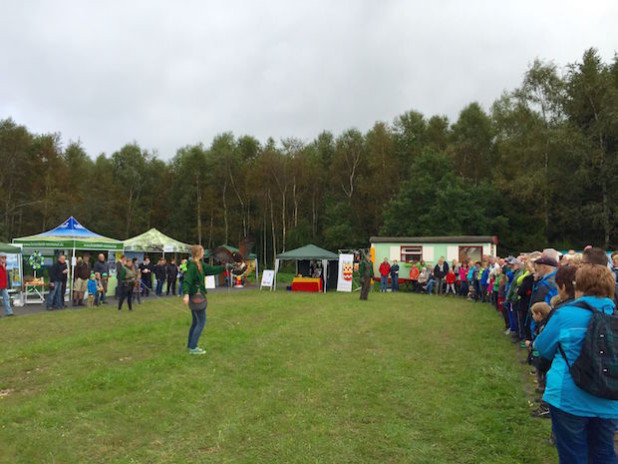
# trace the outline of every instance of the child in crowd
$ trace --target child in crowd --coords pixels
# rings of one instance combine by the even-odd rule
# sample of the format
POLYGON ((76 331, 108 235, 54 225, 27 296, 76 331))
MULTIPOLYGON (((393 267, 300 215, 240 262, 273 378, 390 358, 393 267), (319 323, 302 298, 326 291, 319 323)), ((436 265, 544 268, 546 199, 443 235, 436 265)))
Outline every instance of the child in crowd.
POLYGON ((418 266, 415 262, 411 267, 409 276, 411 281, 413 292, 418 293, 419 291, 419 279, 420 271, 418 266))
POLYGON ((456 275, 452 267, 451 267, 448 272, 445 279, 446 283, 446 290, 445 295, 449 295, 449 291, 453 291, 452 292, 455 297, 457 295, 455 287, 456 277, 456 275))
POLYGON ((95 275, 96 274, 92 273, 89 279, 87 284, 88 298, 88 307, 93 307, 95 302, 95 298, 97 294, 97 283, 95 279, 95 275))
POLYGON ((99 272, 95 272, 95 279, 97 292, 95 298, 95 303, 94 301, 95 306, 99 306, 103 296, 104 289, 102 280, 101 275, 99 272))
POLYGON ((469 268, 468 263, 464 262, 459 269, 459 277, 460 285, 459 289, 458 294, 463 297, 467 296, 469 291, 468 278, 469 268))
MULTIPOLYGON (((550 368, 552 362, 540 356, 538 352, 534 348, 534 341, 538 335, 542 332, 548 322, 551 309, 547 303, 543 302, 538 302, 532 305, 531 310, 532 317, 536 324, 532 337, 532 341, 526 339, 526 345, 529 351, 533 365, 536 369, 537 383, 536 393, 544 394, 545 389, 546 375, 550 368)), ((533 416, 538 417, 549 417, 549 407, 542 403, 537 411, 533 412, 533 416)))
POLYGON ((424 266, 419 273, 418 282, 418 288, 419 292, 421 292, 427 290, 427 288, 428 278, 429 278, 427 269, 424 266))

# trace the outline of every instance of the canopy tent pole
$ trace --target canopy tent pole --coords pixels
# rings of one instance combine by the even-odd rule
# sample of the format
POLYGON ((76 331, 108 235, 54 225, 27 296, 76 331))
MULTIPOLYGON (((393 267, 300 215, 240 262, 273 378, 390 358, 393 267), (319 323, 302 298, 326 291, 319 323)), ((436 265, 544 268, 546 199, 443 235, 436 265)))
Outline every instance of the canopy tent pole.
POLYGON ((327 275, 328 264, 328 260, 322 260, 323 269, 322 278, 323 276, 324 286, 323 292, 326 293, 327 275))
POLYGON ((275 267, 274 284, 274 288, 276 291, 277 278, 277 274, 279 267, 280 262, 278 258, 276 258, 275 261, 275 267))
POLYGON ((260 282, 259 275, 258 264, 258 259, 255 259, 255 265, 256 279, 256 283, 258 283, 260 282))
MULTIPOLYGON (((73 296, 73 286, 74 278, 73 280, 75 266, 76 256, 76 247, 75 240, 73 240, 73 249, 71 263, 71 270, 69 292, 69 300, 70 302, 73 296)), ((64 299, 66 295, 62 295, 63 301, 64 303, 64 299)))

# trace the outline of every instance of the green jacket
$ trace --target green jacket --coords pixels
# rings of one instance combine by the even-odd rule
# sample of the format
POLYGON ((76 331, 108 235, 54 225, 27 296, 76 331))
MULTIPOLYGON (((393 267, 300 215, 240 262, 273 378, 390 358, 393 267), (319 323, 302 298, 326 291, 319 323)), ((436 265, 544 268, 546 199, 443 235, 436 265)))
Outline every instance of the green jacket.
POLYGON ((508 302, 515 303, 518 298, 517 292, 520 282, 518 282, 519 278, 524 272, 520 269, 515 272, 512 279, 510 286, 506 296, 506 301, 508 302))
POLYGON ((202 272, 200 272, 197 265, 193 261, 187 262, 187 269, 184 275, 182 288, 183 294, 193 295, 197 293, 198 291, 205 295, 207 294, 205 283, 205 275, 216 275, 221 273, 225 270, 225 266, 209 266, 202 262, 202 272))
POLYGON ((121 267, 118 271, 117 275, 118 281, 119 284, 124 283, 130 284, 135 283, 136 277, 135 273, 132 267, 130 268, 125 267, 127 266, 121 266, 121 267))

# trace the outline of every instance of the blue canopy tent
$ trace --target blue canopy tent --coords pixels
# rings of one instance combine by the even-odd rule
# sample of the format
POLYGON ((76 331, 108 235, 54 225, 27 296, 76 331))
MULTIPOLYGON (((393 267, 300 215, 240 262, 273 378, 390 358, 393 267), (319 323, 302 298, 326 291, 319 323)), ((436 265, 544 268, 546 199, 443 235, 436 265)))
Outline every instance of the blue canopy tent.
POLYGON ((31 251, 43 249, 52 250, 72 250, 70 285, 70 291, 72 291, 72 279, 75 263, 75 251, 80 250, 86 251, 89 250, 99 251, 104 250, 119 251, 123 251, 123 242, 118 240, 108 238, 93 232, 83 226, 72 216, 54 229, 35 235, 13 239, 13 244, 21 244, 23 248, 31 251))

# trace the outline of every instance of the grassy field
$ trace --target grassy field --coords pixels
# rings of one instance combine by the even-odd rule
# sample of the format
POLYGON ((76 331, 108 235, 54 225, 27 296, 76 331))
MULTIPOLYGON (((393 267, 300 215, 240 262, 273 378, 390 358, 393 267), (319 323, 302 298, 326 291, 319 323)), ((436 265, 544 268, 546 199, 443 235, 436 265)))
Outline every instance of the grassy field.
POLYGON ((371 293, 369 302, 358 302, 358 294, 297 294, 246 291, 232 294, 218 293, 209 297, 208 321, 201 344, 209 353, 205 356, 191 356, 184 352, 190 315, 177 299, 145 303, 132 313, 119 313, 111 307, 0 319, 0 463, 71 463, 94 462, 155 463, 556 463, 556 451, 546 443, 550 422, 531 418, 526 393, 531 379, 507 337, 501 333, 502 322, 489 306, 423 295, 371 293))

